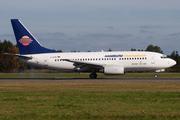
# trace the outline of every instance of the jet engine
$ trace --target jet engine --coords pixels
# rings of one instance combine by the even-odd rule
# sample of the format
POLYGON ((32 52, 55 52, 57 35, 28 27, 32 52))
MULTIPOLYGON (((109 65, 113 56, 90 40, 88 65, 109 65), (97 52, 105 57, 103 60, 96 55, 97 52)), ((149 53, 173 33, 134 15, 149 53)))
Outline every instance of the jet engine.
POLYGON ((106 65, 104 68, 104 74, 107 75, 121 75, 125 74, 124 69, 125 68, 121 65, 106 65))

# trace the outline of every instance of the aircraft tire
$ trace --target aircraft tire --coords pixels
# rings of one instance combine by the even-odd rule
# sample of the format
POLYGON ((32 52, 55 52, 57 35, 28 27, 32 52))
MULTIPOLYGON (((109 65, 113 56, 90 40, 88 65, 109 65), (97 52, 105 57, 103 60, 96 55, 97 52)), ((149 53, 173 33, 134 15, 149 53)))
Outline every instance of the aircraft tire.
POLYGON ((98 76, 97 75, 96 73, 92 73, 88 76, 92 79, 94 79, 98 76))
POLYGON ((154 77, 157 78, 158 78, 158 75, 156 73, 154 77))

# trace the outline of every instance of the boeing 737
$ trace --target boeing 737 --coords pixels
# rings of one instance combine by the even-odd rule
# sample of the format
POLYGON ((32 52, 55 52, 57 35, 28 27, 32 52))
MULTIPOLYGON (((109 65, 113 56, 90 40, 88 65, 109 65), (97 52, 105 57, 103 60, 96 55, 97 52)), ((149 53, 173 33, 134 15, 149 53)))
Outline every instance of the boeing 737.
POLYGON ((106 75, 121 75, 125 74, 126 71, 154 71, 159 72, 164 71, 165 68, 168 68, 176 64, 176 61, 173 60, 167 57, 166 55, 154 52, 140 51, 127 51, 105 52, 104 51, 98 52, 87 52, 69 53, 59 52, 43 47, 37 40, 21 22, 20 20, 16 19, 11 19, 11 21, 15 36, 19 50, 20 54, 11 54, 7 53, 7 55, 11 55, 16 56, 19 61, 25 63, 35 66, 36 66, 49 69, 61 71, 84 72, 91 72, 90 77, 91 78, 96 78, 97 76, 96 72, 101 72, 105 74, 106 75))

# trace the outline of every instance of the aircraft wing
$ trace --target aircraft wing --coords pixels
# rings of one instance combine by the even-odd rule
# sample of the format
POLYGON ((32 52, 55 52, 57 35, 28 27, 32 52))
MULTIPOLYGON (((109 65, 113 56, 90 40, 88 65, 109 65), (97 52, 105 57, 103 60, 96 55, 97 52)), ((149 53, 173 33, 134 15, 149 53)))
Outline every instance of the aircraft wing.
POLYGON ((86 71, 90 70, 91 72, 92 69, 97 70, 99 70, 103 68, 104 64, 95 63, 91 62, 80 61, 67 59, 62 59, 62 60, 74 63, 73 65, 77 68, 80 68, 80 71, 86 71))
POLYGON ((33 58, 28 56, 17 54, 5 53, 5 55, 15 56, 21 58, 31 59, 33 58))

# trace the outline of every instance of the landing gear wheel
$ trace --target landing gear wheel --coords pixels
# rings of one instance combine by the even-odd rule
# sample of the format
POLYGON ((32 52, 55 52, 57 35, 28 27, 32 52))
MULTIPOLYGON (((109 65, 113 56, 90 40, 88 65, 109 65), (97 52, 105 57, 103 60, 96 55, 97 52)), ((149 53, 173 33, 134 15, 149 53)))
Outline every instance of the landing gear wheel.
POLYGON ((94 79, 98 76, 97 75, 96 73, 92 73, 88 76, 92 79, 94 79))
POLYGON ((158 78, 158 75, 156 73, 154 77, 157 78, 158 78))

